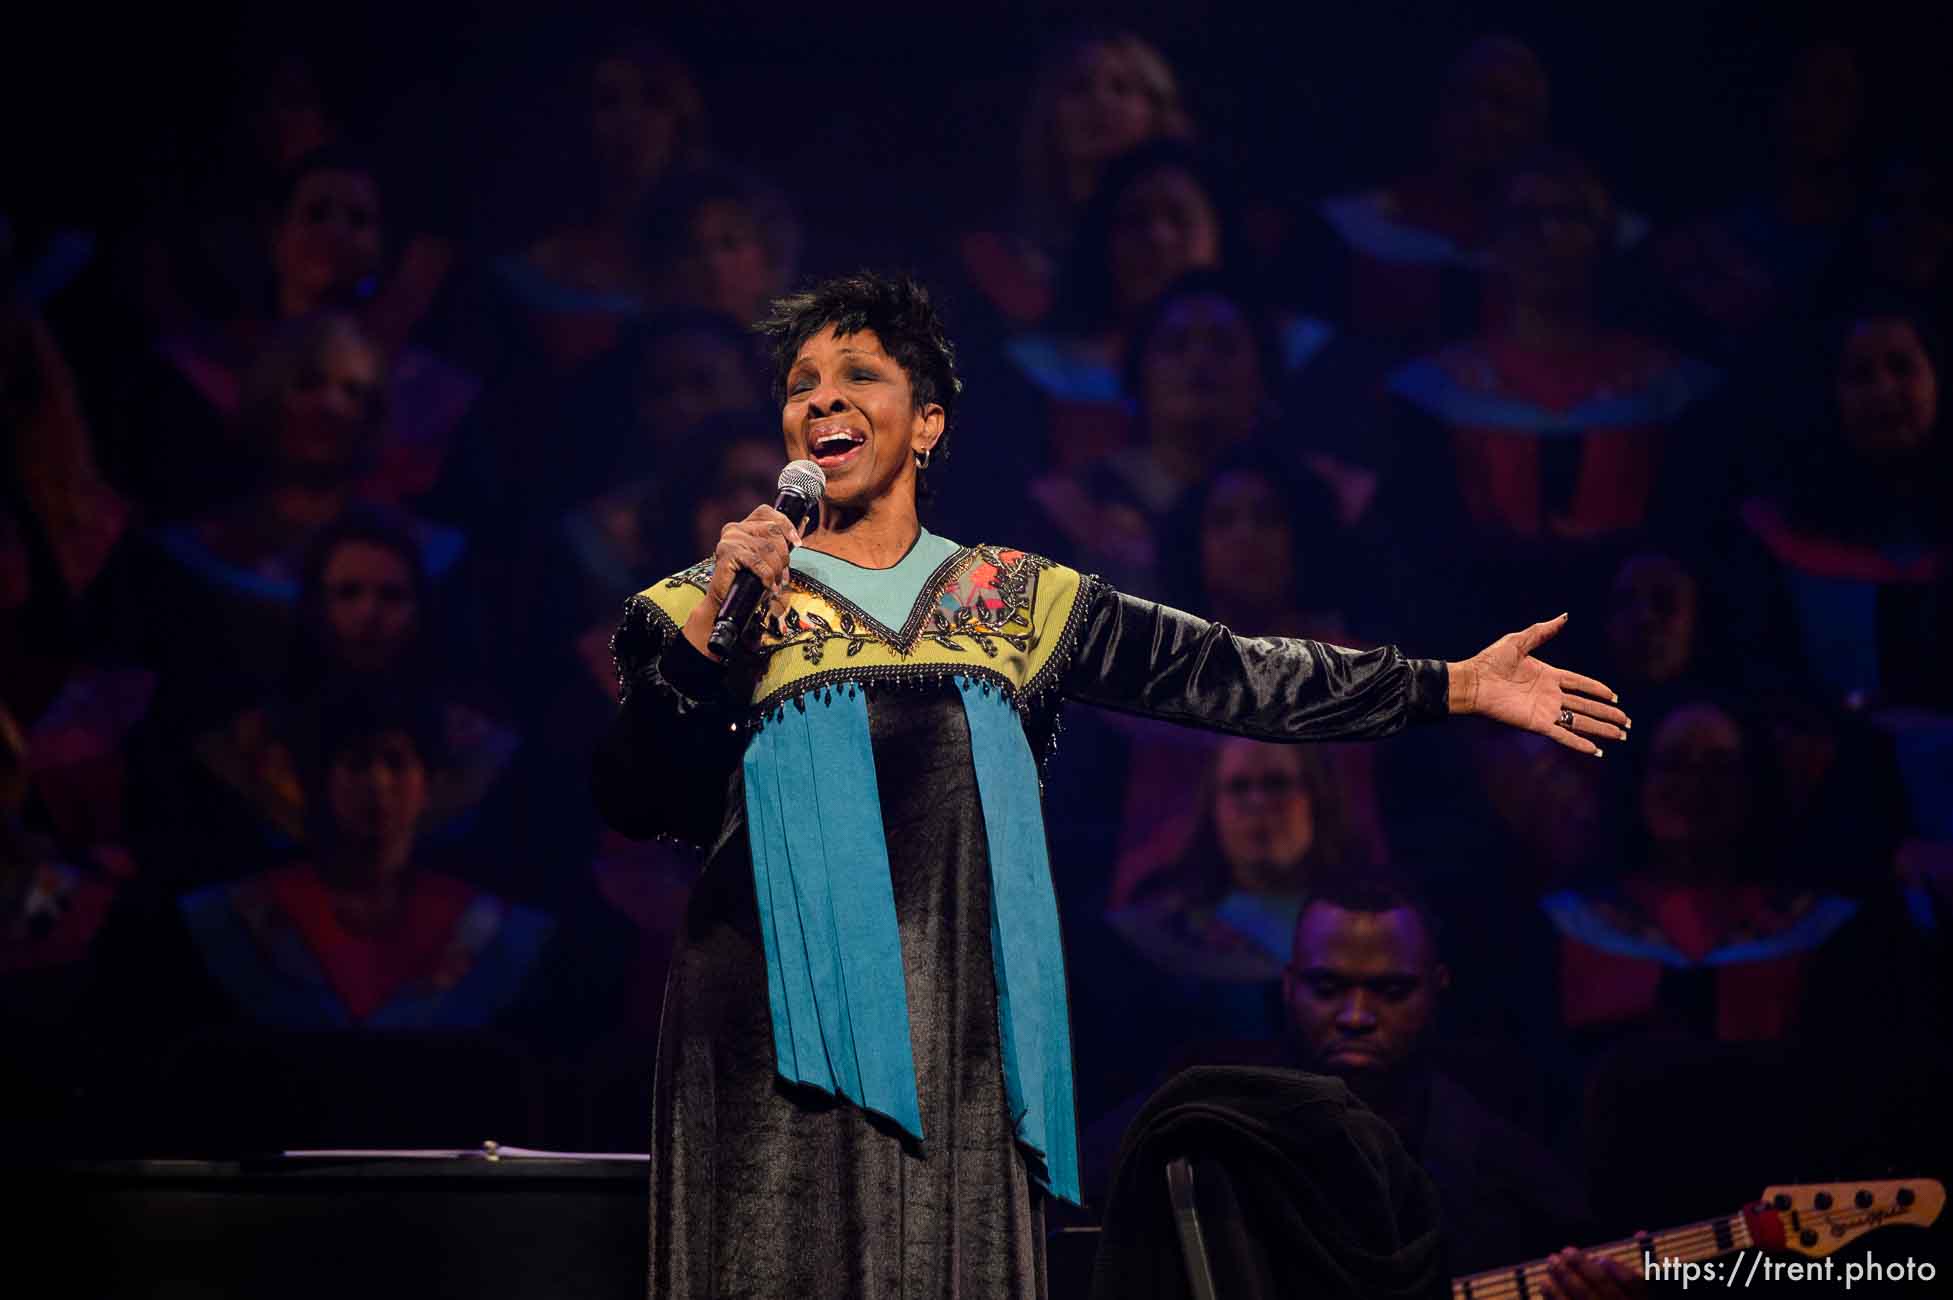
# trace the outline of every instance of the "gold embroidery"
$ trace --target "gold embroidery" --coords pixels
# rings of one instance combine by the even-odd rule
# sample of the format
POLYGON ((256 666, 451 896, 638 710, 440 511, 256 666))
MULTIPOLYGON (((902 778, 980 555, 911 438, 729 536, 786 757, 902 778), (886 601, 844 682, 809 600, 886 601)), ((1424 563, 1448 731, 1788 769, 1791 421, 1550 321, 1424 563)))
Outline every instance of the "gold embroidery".
POLYGON ((822 664, 829 640, 843 641, 848 657, 857 656, 865 646, 880 644, 905 655, 923 640, 962 655, 972 646, 995 659, 999 640, 1020 651, 1028 651, 1033 644, 1031 574, 1036 559, 1023 552, 1002 552, 993 547, 973 547, 952 556, 923 587, 902 631, 889 629, 848 598, 818 582, 795 573, 785 614, 769 617, 759 647, 768 654, 798 645, 809 663, 822 664), (821 607, 831 607, 839 616, 830 620, 821 607))
MULTIPOLYGON (((962 676, 985 680, 1017 700, 1021 708, 1051 687, 1079 630, 1093 585, 1080 574, 1030 553, 993 546, 965 547, 945 561, 923 586, 902 629, 891 629, 839 593, 795 571, 780 606, 763 623, 752 663, 751 707, 760 718, 788 699, 845 683, 922 684, 962 676)), ((630 606, 675 634, 704 592, 711 569, 709 561, 666 579, 634 598, 630 606)))

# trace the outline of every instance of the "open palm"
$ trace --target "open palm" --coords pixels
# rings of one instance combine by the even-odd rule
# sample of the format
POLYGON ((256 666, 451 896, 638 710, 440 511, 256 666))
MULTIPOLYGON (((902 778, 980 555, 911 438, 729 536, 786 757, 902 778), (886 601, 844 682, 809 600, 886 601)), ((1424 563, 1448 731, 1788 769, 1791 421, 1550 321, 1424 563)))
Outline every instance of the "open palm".
POLYGON ((1564 615, 1506 635, 1463 664, 1471 684, 1464 711, 1555 739, 1570 748, 1597 755, 1602 751, 1593 739, 1624 740, 1632 721, 1614 704, 1619 698, 1612 689, 1595 679, 1557 668, 1533 656, 1536 649, 1562 629, 1568 616, 1564 615))

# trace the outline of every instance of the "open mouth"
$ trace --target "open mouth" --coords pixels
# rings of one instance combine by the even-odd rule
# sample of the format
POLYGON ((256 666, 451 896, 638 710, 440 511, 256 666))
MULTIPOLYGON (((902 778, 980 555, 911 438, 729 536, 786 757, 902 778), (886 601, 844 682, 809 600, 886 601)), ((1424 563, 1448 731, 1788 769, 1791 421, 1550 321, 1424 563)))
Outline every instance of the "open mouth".
POLYGON ((810 433, 809 448, 812 457, 823 470, 830 472, 851 460, 865 442, 865 435, 855 430, 841 427, 828 428, 810 433))

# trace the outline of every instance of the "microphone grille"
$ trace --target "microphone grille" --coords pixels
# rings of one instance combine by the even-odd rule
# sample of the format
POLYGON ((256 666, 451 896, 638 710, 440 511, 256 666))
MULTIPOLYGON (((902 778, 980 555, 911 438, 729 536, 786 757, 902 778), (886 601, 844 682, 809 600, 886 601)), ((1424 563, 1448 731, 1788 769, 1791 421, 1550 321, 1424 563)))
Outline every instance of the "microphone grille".
POLYGON ((813 501, 822 500, 825 488, 825 474, 819 465, 810 460, 801 459, 788 463, 780 473, 776 487, 779 492, 792 492, 813 501))

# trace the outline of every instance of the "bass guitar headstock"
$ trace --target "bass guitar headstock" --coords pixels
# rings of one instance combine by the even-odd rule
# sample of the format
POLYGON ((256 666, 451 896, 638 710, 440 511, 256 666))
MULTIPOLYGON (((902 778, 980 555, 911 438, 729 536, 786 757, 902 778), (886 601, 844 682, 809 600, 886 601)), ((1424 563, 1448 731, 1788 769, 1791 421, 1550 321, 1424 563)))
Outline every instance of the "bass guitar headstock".
POLYGON ((1757 1244, 1768 1249, 1781 1249, 1814 1258, 1829 1255, 1869 1232, 1897 1224, 1928 1227, 1939 1217, 1945 1202, 1945 1188, 1935 1180, 1915 1179, 1792 1185, 1767 1188, 1758 1202, 1744 1209, 1743 1215, 1757 1244))

